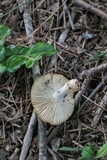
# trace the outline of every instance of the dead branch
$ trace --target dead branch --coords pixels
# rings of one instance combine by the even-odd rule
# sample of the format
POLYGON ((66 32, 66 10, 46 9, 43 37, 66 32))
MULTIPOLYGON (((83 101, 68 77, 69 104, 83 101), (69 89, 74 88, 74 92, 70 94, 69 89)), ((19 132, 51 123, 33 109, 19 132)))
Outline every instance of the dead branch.
MULTIPOLYGON (((28 128, 23 141, 23 144, 19 160, 25 160, 27 156, 29 149, 31 145, 33 134, 34 129, 36 124, 36 116, 35 112, 33 112, 29 123, 28 128)), ((26 32, 27 38, 33 31, 33 29, 31 17, 29 10, 29 8, 28 4, 25 4, 23 7, 23 11, 24 11, 23 15, 25 27, 26 28, 26 32)), ((16 1, 18 2, 19 5, 20 3, 20 1, 16 1)))
POLYGON ((23 145, 22 148, 19 160, 25 160, 27 156, 29 149, 31 145, 33 133, 36 123, 36 116, 35 112, 33 112, 29 123, 28 128, 23 141, 23 145))
POLYGON ((104 72, 107 70, 107 63, 103 64, 102 64, 98 66, 92 68, 88 70, 83 71, 81 75, 81 76, 85 77, 83 76, 89 76, 87 77, 91 78, 95 75, 99 73, 104 72))
POLYGON ((38 117, 39 131, 39 160, 47 160, 47 146, 46 139, 47 141, 46 136, 46 132, 45 123, 38 117), (44 148, 45 146, 45 150, 44 148))
POLYGON ((104 19, 107 20, 107 14, 101 10, 95 7, 90 4, 87 3, 82 0, 72 0, 72 3, 75 5, 77 5, 84 8, 85 9, 91 12, 104 19))
MULTIPOLYGON (((33 134, 34 128, 36 124, 36 115, 34 111, 33 111, 27 131, 23 141, 23 144, 20 156, 20 159, 18 160, 25 160, 27 156, 29 149, 31 145, 33 134)), ((40 144, 39 153, 40 157, 39 160, 47 160, 47 154, 46 139, 45 135, 46 137, 46 131, 44 127, 45 124, 40 120, 38 120, 39 130, 40 135, 38 136, 40 136, 39 143, 40 144), (43 129, 44 128, 44 131, 43 129)), ((23 16, 25 27, 27 37, 29 38, 29 35, 31 35, 33 31, 32 19, 29 11, 29 5, 27 4, 26 3, 23 7, 24 11, 23 16)), ((33 75, 34 81, 39 75, 40 77, 40 71, 39 66, 35 65, 34 67, 33 65, 33 75)), ((32 43, 31 39, 28 39, 28 41, 31 45, 32 43)), ((20 4, 20 1, 19 2, 20 4)))

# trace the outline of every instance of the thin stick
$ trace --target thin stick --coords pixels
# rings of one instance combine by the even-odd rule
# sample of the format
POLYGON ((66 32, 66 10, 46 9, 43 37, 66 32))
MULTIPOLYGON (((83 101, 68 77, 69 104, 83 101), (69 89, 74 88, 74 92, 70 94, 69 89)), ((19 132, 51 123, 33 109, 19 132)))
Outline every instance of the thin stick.
POLYGON ((48 152, 52 155, 53 159, 54 160, 58 160, 56 155, 48 146, 48 152))
POLYGON ((47 145, 51 140, 52 138, 56 136, 63 125, 64 124, 59 124, 61 125, 56 126, 50 134, 47 139, 47 145))
POLYGON ((46 130, 45 123, 39 118, 38 117, 39 131, 39 160, 47 160, 47 146, 46 139, 47 141, 46 136, 46 130))
POLYGON ((98 107, 95 113, 95 115, 91 123, 92 128, 93 127, 97 125, 98 124, 101 117, 104 111, 104 110, 107 106, 107 92, 106 92, 103 98, 100 103, 100 107, 101 106, 104 108, 98 107))
POLYGON ((84 95, 81 96, 86 97, 84 98, 88 99, 88 101, 89 101, 98 107, 100 107, 100 108, 105 110, 106 112, 107 110, 95 102, 90 99, 84 95))
MULTIPOLYGON (((23 144, 20 156, 20 159, 18 160, 25 160, 27 156, 29 149, 31 145, 33 134, 34 129, 36 124, 36 115, 34 111, 33 111, 27 131, 23 141, 23 144)), ((44 127, 45 123, 40 120, 38 120, 39 130, 40 135, 39 135, 40 137, 39 142, 40 146, 39 153, 40 157, 39 160, 47 160, 47 156, 46 152, 47 154, 46 141, 46 131, 44 127), (46 157, 43 159, 41 158, 46 157)), ((23 16, 25 27, 27 37, 29 38, 29 35, 31 35, 33 31, 32 19, 29 11, 29 8, 28 4, 25 4, 23 7, 24 11, 23 16)), ((33 76, 34 80, 38 77, 40 76, 40 71, 39 66, 35 65, 32 69, 33 69, 33 76)), ((32 43, 31 39, 28 39, 29 43, 32 44, 32 43)))
MULTIPOLYGON (((107 69, 107 64, 105 63, 106 64, 102 64, 96 67, 94 67, 88 70, 83 71, 81 75, 84 77, 87 77, 85 78, 80 91, 78 92, 75 98, 75 105, 76 107, 79 101, 79 99, 80 99, 82 94, 86 94, 85 93, 91 81, 94 76, 100 73, 101 75, 101 73, 106 71, 107 69)), ((105 75, 106 77, 106 74, 105 75)))
POLYGON ((64 6, 64 10, 67 12, 69 19, 70 24, 72 28, 72 30, 75 30, 75 25, 74 25, 72 17, 68 7, 65 1, 63 0, 62 1, 62 2, 64 6))
POLYGON ((34 111, 33 112, 29 123, 28 128, 23 141, 23 144, 20 156, 19 160, 26 160, 27 155, 30 147, 31 145, 33 133, 34 129, 36 125, 36 115, 34 111))
MULTIPOLYGON (((104 83, 102 80, 99 84, 89 96, 88 98, 91 99, 94 97, 94 96, 103 85, 104 83)), ((88 99, 86 99, 84 102, 79 108, 78 112, 80 113, 81 111, 86 105, 88 101, 88 99)))
POLYGON ((103 63, 105 64, 102 64, 98 66, 92 68, 88 70, 84 70, 81 75, 87 77, 85 76, 91 77, 96 76, 94 75, 102 72, 103 72, 107 70, 107 63, 103 63))
MULTIPOLYGON (((55 14, 62 6, 62 5, 54 11, 46 20, 47 21, 45 21, 39 25, 39 27, 34 30, 30 36, 31 37, 33 37, 41 26, 43 26, 54 14, 55 16, 55 14)), ((64 1, 66 2, 67 0, 64 1)))
POLYGON ((20 4, 18 5, 20 6, 15 7, 4 14, 0 16, 0 18, 2 18, 10 13, 12 13, 12 12, 25 4, 31 0, 26 0, 26 1, 20 4))
MULTIPOLYGON (((34 110, 31 116, 30 122, 29 123, 28 128, 23 141, 23 144, 19 160, 25 160, 27 156, 29 149, 31 145, 33 134, 34 129, 36 124, 36 120, 37 118, 35 113, 34 110)), ((23 16, 25 26, 27 38, 33 31, 33 28, 31 16, 29 11, 29 7, 28 4, 25 4, 23 7, 24 11, 23 16)))
POLYGON ((95 7, 90 4, 87 3, 82 0, 72 0, 72 3, 76 5, 78 5, 91 12, 104 19, 107 20, 107 14, 101 10, 95 7))
MULTIPOLYGON (((38 117, 39 132, 39 160, 47 160, 47 143, 46 132, 45 123, 38 117)), ((33 66, 32 71, 33 69, 33 77, 35 81, 35 77, 36 78, 40 76, 40 71, 39 66, 33 66)))

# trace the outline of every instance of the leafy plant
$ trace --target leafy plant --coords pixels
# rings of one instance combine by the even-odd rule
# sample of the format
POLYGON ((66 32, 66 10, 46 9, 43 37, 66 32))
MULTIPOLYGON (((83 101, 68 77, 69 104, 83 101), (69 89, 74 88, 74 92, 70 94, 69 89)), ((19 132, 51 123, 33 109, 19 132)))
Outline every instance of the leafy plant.
POLYGON ((82 148, 82 154, 81 152, 82 156, 79 160, 92 160, 94 156, 95 151, 93 146, 94 145, 90 144, 89 145, 82 148))
MULTIPOLYGON (((83 147, 79 150, 83 150, 81 152, 81 158, 80 156, 79 160, 95 160, 101 158, 107 157, 107 142, 100 147, 99 148, 99 149, 94 146, 90 143, 86 146, 83 147)), ((61 147, 57 150, 64 152, 77 152, 78 150, 78 148, 75 148, 63 146, 64 147, 61 147)))
POLYGON ((89 144, 89 145, 82 148, 82 154, 81 152, 82 156, 79 160, 92 160, 100 158, 103 158, 107 156, 107 142, 104 144, 97 150, 96 149, 92 144, 89 144), (96 156, 95 154, 96 151, 96 156))
POLYGON ((103 143, 103 146, 101 146, 97 153, 96 159, 97 158, 103 158, 107 156, 107 141, 104 145, 103 143))
POLYGON ((61 151, 65 151, 69 152, 78 151, 78 148, 73 148, 64 146, 62 147, 61 147, 57 150, 61 151))
POLYGON ((4 45, 6 41, 6 37, 10 35, 11 34, 11 30, 5 25, 0 25, 0 73, 4 73, 5 71, 14 72, 18 70, 22 65, 24 65, 28 68, 31 68, 37 61, 41 59, 43 54, 47 56, 51 56, 51 55, 55 54, 56 50, 55 51, 54 47, 47 43, 41 42, 37 43, 37 44, 30 47, 24 47, 20 45, 10 45, 6 46, 4 45))
POLYGON ((99 52, 98 52, 92 56, 90 60, 94 61, 99 60, 104 60, 102 59, 107 58, 107 50, 99 52))

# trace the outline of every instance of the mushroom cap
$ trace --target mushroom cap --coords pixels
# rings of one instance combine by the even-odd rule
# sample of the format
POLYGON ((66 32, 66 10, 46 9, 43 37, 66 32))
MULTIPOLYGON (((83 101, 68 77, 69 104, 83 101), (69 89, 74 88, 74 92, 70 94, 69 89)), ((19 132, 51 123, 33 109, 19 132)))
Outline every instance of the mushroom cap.
POLYGON ((53 125, 57 125, 62 123, 68 119, 72 114, 74 110, 74 102, 73 93, 76 92, 71 90, 71 91, 64 99, 63 101, 57 101, 53 98, 53 94, 56 92, 67 83, 68 79, 64 77, 65 76, 59 74, 55 74, 51 75, 52 74, 47 74, 43 76, 42 76, 35 81, 32 87, 31 92, 31 101, 34 108, 34 110, 39 117, 45 122, 47 122, 53 125))

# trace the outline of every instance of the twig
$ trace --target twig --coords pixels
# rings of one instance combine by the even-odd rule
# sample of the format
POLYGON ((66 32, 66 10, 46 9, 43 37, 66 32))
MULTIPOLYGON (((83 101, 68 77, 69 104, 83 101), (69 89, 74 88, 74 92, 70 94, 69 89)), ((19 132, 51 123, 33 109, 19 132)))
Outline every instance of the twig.
MULTIPOLYGON (((38 117, 39 132, 39 160, 47 160, 47 143, 46 132, 45 123, 38 117)), ((34 79, 40 76, 40 73, 39 66, 33 66, 32 71, 33 69, 33 77, 34 79)))
POLYGON ((107 14, 101 10, 95 7, 90 4, 87 3, 82 0, 72 0, 72 3, 76 5, 78 5, 91 12, 104 19, 107 20, 107 14))
POLYGON ((53 159, 54 160, 58 160, 56 155, 48 146, 48 152, 52 155, 53 159))
POLYGON ((20 156, 19 160, 26 160, 27 155, 30 147, 31 145, 33 133, 34 129, 36 125, 36 116, 35 112, 33 112, 29 123, 28 128, 23 141, 23 144, 20 156))
POLYGON ((53 129, 53 130, 50 134, 47 139, 47 144, 50 142, 52 138, 56 136, 63 125, 64 124, 61 124, 59 125, 53 129))
POLYGON ((92 77, 99 73, 103 72, 107 70, 107 63, 103 64, 102 64, 98 66, 92 68, 88 70, 83 71, 81 75, 84 76, 92 77))
MULTIPOLYGON (((62 2, 64 6, 64 8, 68 15, 69 18, 69 22, 68 20, 67 25, 71 24, 72 30, 75 30, 75 27, 73 22, 74 18, 75 17, 72 18, 69 10, 65 1, 64 3, 64 0, 62 0, 62 2)), ((65 40, 69 32, 70 28, 67 27, 61 34, 58 40, 59 43, 63 43, 65 40)))
MULTIPOLYGON (((94 90, 88 97, 90 99, 92 99, 94 96, 99 90, 103 85, 104 83, 104 81, 101 81, 99 84, 94 90)), ((86 99, 82 105, 80 107, 78 111, 80 114, 81 111, 86 105, 88 101, 88 99, 86 99)))
MULTIPOLYGON (((58 42, 61 43, 65 42, 65 40, 69 32, 70 28, 66 28, 61 34, 59 37, 58 42)), ((49 70, 53 68, 55 65, 57 61, 57 59, 56 55, 53 55, 51 59, 51 61, 48 67, 49 70)), ((68 21, 68 23, 69 23, 69 22, 68 21)), ((57 26, 58 28, 58 25, 57 26)), ((56 45, 56 44, 55 43, 55 45, 56 45)))
POLYGON ((39 118, 38 117, 39 131, 39 160, 47 160, 47 146, 46 139, 47 141, 46 136, 46 132, 45 123, 39 118))
MULTIPOLYGON (((29 35, 33 32, 33 28, 31 15, 29 10, 29 6, 30 5, 26 4, 23 6, 24 10, 23 16, 26 33, 28 39, 29 37, 29 35)), ((29 39, 28 40, 28 41, 31 45, 32 41, 29 39)))
MULTIPOLYGON (((31 145, 33 134, 34 128, 36 124, 36 115, 34 111, 33 111, 27 131, 25 136, 24 139, 22 148, 20 158, 19 160, 25 160, 27 156, 29 149, 31 145)), ((40 137, 39 142, 40 146, 39 153, 40 157, 39 160, 47 160, 47 155, 46 140, 45 133, 46 135, 45 131, 46 133, 44 126, 46 124, 40 120, 38 120, 39 130, 40 135, 39 135, 40 137), (44 143, 43 141, 44 139, 44 143), (44 131, 43 129, 44 128, 44 131), (42 159, 43 158, 45 159, 42 159)), ((23 6, 24 10, 23 16, 25 27, 27 37, 29 38, 29 35, 31 35, 33 31, 32 19, 29 11, 29 7, 28 4, 26 4, 23 6)), ((33 65, 33 76, 34 80, 38 77, 40 76, 40 71, 39 66, 35 65, 34 67, 33 65)), ((28 38, 28 42, 31 44, 32 44, 32 41, 29 39, 28 38)))
MULTIPOLYGON (((34 111, 33 111, 28 127, 28 128, 23 141, 23 144, 19 160, 25 160, 27 156, 29 149, 31 145, 33 134, 34 129, 36 124, 36 115, 34 111)), ((24 11, 23 9, 24 13, 23 14, 24 21, 26 32, 27 38, 33 31, 33 29, 31 17, 29 10, 28 4, 25 4, 23 7, 24 11)))
POLYGON ((82 95, 82 96, 92 103, 98 107, 99 107, 105 110, 106 112, 107 110, 106 109, 95 102, 84 95, 82 95))
POLYGON ((34 10, 33 12, 34 12, 39 8, 40 8, 45 1, 46 0, 42 0, 34 10))
POLYGON ((94 76, 100 73, 101 75, 101 73, 106 71, 107 69, 107 64, 104 64, 100 65, 96 67, 94 67, 88 70, 83 71, 81 75, 84 77, 87 77, 85 78, 80 91, 78 92, 75 98, 75 105, 77 106, 78 103, 80 99, 82 94, 86 94, 85 93, 91 81, 94 76))
POLYGON ((12 154, 8 159, 9 160, 17 159, 19 151, 20 151, 19 148, 16 148, 12 154))
MULTIPOLYGON (((34 30, 30 36, 31 37, 33 37, 41 26, 43 26, 54 14, 55 16, 55 14, 62 6, 62 5, 54 11, 46 20, 47 21, 45 21, 39 25, 39 27, 34 30)), ((66 1, 68 0, 64 0, 66 1)))
POLYGON ((62 1, 62 2, 64 6, 64 10, 67 12, 70 24, 72 28, 72 30, 75 30, 75 25, 74 25, 72 17, 67 5, 65 1, 63 0, 62 1))
POLYGON ((63 43, 65 40, 69 32, 70 28, 66 28, 61 34, 59 38, 58 42, 63 43))
POLYGON ((13 13, 12 12, 25 4, 31 0, 26 0, 26 1, 19 5, 20 6, 15 7, 4 14, 0 16, 0 19, 9 14, 9 13, 13 13))
POLYGON ((100 107, 101 105, 103 108, 98 107, 95 113, 95 116, 92 121, 91 124, 92 127, 96 126, 98 124, 101 117, 104 111, 104 109, 102 109, 107 107, 107 92, 106 92, 103 98, 100 103, 100 107))
POLYGON ((22 3, 23 5, 23 0, 15 0, 17 1, 20 13, 24 12, 23 11, 23 7, 22 3))

